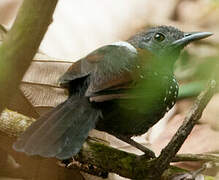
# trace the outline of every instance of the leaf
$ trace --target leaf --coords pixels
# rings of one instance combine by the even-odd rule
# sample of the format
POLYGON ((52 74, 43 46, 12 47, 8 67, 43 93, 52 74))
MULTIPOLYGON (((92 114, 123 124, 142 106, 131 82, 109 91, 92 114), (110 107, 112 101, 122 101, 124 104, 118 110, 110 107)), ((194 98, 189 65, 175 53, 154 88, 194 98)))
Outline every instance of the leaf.
POLYGON ((37 53, 29 68, 25 74, 21 83, 20 88, 21 92, 14 95, 9 108, 10 108, 26 115, 34 117, 37 117, 37 114, 41 114, 53 107, 59 104, 67 98, 67 94, 64 88, 59 87, 58 82, 59 77, 67 70, 72 63, 68 61, 62 60, 57 60, 53 58, 47 56, 42 53, 37 53), (24 106, 26 108, 20 108, 24 106))

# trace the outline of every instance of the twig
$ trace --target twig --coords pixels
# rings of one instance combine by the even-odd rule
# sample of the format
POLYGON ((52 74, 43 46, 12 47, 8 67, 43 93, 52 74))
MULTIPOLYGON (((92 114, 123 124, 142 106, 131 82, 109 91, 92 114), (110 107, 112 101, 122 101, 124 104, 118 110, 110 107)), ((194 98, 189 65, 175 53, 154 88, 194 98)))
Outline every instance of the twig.
POLYGON ((217 156, 218 155, 208 154, 179 154, 177 155, 173 158, 171 162, 175 162, 190 161, 202 161, 206 162, 210 161, 219 162, 219 155, 217 156))
POLYGON ((175 156, 177 152, 178 152, 185 140, 191 132, 193 128, 197 122, 200 118, 204 109, 210 100, 214 93, 216 86, 216 81, 212 80, 211 80, 208 85, 208 86, 197 98, 195 102, 190 111, 186 117, 183 123, 166 147, 163 149, 159 157, 157 158, 155 166, 154 165, 155 170, 156 171, 152 172, 157 174, 157 178, 159 178, 162 174, 168 167, 170 163, 175 156))
POLYGON ((212 179, 212 178, 208 176, 208 177, 205 178, 204 175, 200 174, 207 169, 213 168, 214 167, 218 167, 219 165, 218 163, 212 162, 207 162, 203 164, 202 167, 197 170, 189 172, 183 173, 181 173, 174 175, 175 176, 170 179, 173 180, 188 180, 203 179, 207 179, 205 180, 210 179, 208 180, 212 179))

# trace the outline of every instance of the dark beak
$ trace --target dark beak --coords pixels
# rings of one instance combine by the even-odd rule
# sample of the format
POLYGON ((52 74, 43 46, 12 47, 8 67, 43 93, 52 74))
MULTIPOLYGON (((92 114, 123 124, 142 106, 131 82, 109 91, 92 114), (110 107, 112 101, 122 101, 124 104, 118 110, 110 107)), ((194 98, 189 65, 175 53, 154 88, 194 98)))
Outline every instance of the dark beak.
POLYGON ((173 42, 172 45, 175 47, 183 47, 191 42, 205 38, 206 38, 214 34, 210 32, 193 32, 191 33, 184 33, 184 37, 173 42))

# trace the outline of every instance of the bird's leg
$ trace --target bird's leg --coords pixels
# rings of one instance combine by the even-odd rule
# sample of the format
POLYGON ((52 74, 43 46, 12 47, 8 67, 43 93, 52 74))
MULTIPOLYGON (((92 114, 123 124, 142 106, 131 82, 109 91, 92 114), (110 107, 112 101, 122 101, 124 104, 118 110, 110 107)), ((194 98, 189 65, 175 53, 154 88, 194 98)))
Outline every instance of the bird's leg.
POLYGON ((156 157, 154 152, 146 147, 140 144, 133 140, 129 137, 121 135, 115 135, 117 138, 131 145, 132 146, 133 146, 146 154, 143 155, 150 158, 154 158, 156 157))

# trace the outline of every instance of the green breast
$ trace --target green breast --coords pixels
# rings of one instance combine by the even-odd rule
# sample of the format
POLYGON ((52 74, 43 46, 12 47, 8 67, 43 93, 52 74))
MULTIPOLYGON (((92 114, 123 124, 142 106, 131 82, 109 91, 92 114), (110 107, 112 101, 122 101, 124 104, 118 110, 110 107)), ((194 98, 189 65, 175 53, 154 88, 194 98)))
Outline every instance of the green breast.
POLYGON ((98 123, 96 127, 99 130, 105 131, 112 134, 119 134, 131 136, 140 135, 144 133, 158 121, 163 117, 165 113, 171 109, 175 103, 178 93, 178 85, 174 77, 175 76, 162 76, 156 75, 152 77, 148 77, 148 79, 144 79, 143 83, 138 83, 138 86, 129 92, 132 98, 128 99, 116 100, 108 102, 102 103, 101 106, 103 114, 103 118, 98 123))

